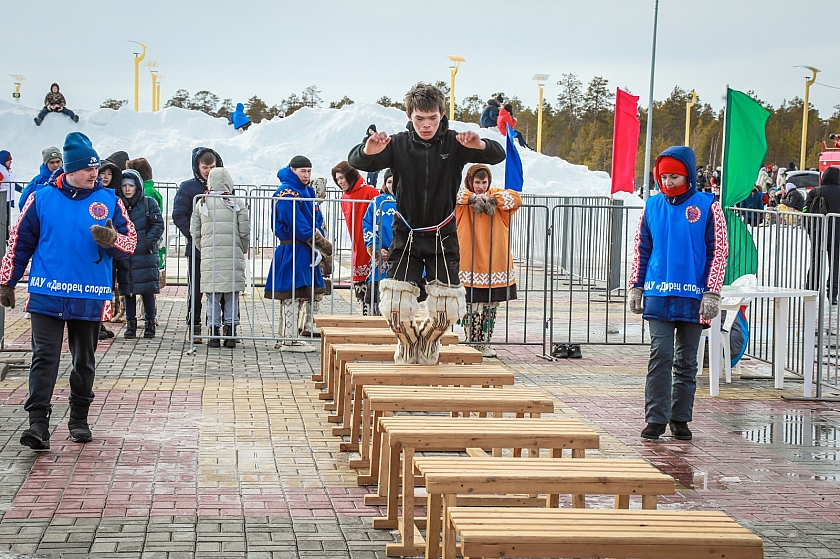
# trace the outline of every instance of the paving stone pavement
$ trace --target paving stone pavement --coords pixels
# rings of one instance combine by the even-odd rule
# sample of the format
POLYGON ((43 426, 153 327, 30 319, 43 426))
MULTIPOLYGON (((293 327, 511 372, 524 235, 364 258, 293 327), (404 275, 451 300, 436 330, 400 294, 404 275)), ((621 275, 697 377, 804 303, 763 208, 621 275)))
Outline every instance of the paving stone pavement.
MULTIPOLYGON (((319 368, 320 354, 280 354, 270 341, 245 341, 235 349, 199 347, 187 356, 184 288, 167 287, 159 300, 159 331, 155 340, 119 338, 120 325, 108 325, 119 337, 100 343, 91 417, 95 440, 85 445, 70 442, 66 427, 69 355, 64 358, 54 400, 52 449, 38 455, 18 443, 26 424, 27 368, 12 368, 0 392, 0 557, 129 558, 245 557, 252 558, 382 558, 395 533, 372 529, 370 520, 384 510, 362 504, 368 489, 358 487, 346 453, 341 453, 310 375, 319 368)), ((677 495, 661 500, 661 508, 723 510, 764 538, 766 558, 840 557, 840 414, 837 403, 781 400, 800 393, 802 384, 792 381, 781 391, 767 381, 741 380, 722 386, 720 398, 708 397, 708 376, 699 377, 692 442, 641 442, 646 347, 640 346, 584 346, 584 359, 550 362, 540 357, 540 346, 499 346, 499 361, 515 371, 518 385, 538 387, 556 400, 556 416, 576 417, 601 433, 601 448, 590 456, 644 458, 679 481, 677 495)), ((28 321, 19 306, 6 316, 7 347, 25 349, 29 344, 28 321)), ((769 373, 766 364, 745 362, 744 375, 769 373)), ((261 300, 242 316, 270 314, 261 300)), ((611 498, 588 499, 592 506, 611 507, 611 498)))

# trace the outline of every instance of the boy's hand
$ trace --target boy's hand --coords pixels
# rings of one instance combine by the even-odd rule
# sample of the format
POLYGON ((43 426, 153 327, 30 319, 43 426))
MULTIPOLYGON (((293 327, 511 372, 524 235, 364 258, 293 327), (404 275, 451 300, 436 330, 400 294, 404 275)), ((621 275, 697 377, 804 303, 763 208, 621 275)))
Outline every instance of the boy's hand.
POLYGON ((486 145, 479 135, 473 131, 467 131, 456 134, 457 141, 467 148, 483 150, 486 146, 486 145))
POLYGON ((365 155, 372 156, 381 153, 390 142, 391 138, 386 132, 379 132, 370 136, 366 142, 363 151, 365 155))

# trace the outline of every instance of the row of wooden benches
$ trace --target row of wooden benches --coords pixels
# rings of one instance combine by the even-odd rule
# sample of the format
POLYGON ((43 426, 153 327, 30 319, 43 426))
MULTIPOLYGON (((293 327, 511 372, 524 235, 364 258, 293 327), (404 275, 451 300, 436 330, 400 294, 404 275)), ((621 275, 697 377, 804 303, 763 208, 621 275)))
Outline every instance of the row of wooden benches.
POLYGON ((319 316, 315 321, 322 331, 322 370, 314 378, 334 424, 333 434, 350 439, 341 443, 341 450, 360 452, 350 465, 363 470, 357 477, 359 485, 376 485, 376 491, 365 498, 365 504, 386 506, 386 515, 373 521, 374 528, 399 529, 401 541, 385 546, 388 556, 478 557, 763 557, 762 540, 721 512, 657 511, 657 496, 675 493, 674 480, 642 460, 585 459, 585 450, 599 448, 599 435, 576 420, 539 417, 554 410, 553 401, 535 389, 514 387, 514 373, 498 365, 462 366, 482 363, 481 354, 446 335, 439 366, 393 365, 395 337, 381 317, 319 316), (615 510, 585 509, 586 495, 615 494, 615 510), (426 486, 426 517, 415 517, 415 488, 426 486), (629 510, 630 496, 640 496, 642 510, 629 510), (397 412, 450 413, 450 417, 438 415, 392 415, 397 412), (468 456, 415 456, 435 452, 458 452, 468 456), (571 508, 558 508, 561 495, 571 495, 571 508), (575 459, 561 460, 564 449, 575 459), (512 449, 510 456, 502 456, 502 449, 512 449))

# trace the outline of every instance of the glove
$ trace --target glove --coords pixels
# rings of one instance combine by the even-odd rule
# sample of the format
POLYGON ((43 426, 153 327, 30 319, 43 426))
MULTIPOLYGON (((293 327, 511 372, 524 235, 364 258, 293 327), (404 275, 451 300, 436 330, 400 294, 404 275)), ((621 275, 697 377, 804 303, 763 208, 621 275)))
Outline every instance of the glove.
POLYGON ((326 239, 320 231, 316 229, 314 237, 314 244, 316 248, 325 255, 331 256, 333 252, 333 247, 331 242, 326 239))
POLYGON ((92 225, 90 228, 93 238, 97 245, 103 248, 112 248, 115 244, 118 234, 114 227, 111 219, 107 219, 104 226, 92 225))
POLYGON ((719 314, 720 308, 720 294, 706 291, 703 295, 701 302, 700 313, 701 317, 705 320, 712 320, 719 314))
POLYGON ((471 194, 468 200, 469 205, 472 207, 475 213, 483 213, 485 210, 485 206, 484 201, 480 195, 471 194))
POLYGON ((13 309, 15 308, 15 291, 13 287, 4 284, 0 286, 0 305, 13 309))
POLYGON ((486 196, 484 201, 485 205, 485 213, 490 216, 494 215, 496 211, 497 201, 495 197, 491 196, 486 196))
POLYGON ((630 311, 635 314, 643 314, 643 298, 644 292, 643 288, 639 287, 632 287, 629 292, 628 306, 630 311))

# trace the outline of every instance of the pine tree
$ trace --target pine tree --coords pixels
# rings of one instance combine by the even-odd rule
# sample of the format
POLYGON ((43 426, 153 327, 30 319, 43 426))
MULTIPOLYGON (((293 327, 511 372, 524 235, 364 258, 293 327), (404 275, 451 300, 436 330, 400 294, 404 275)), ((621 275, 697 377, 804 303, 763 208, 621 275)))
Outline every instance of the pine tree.
POLYGON ((210 115, 215 115, 216 108, 219 103, 219 97, 207 90, 202 90, 193 95, 188 104, 187 108, 200 111, 210 115))
POLYGON ((301 105, 313 108, 321 106, 322 102, 320 95, 321 91, 314 85, 310 85, 303 90, 301 97, 301 105))
POLYGON ((178 89, 171 99, 166 102, 164 106, 169 107, 188 108, 190 96, 187 90, 183 89, 178 89))
POLYGON ((265 102, 255 95, 254 95, 244 104, 245 108, 245 112, 249 119, 255 124, 260 122, 266 118, 266 114, 268 110, 268 107, 265 102))
POLYGON ((110 97, 101 103, 100 108, 107 108, 115 110, 119 110, 123 106, 128 104, 128 99, 120 100, 114 99, 110 97))
POLYGON ((330 102, 329 108, 339 109, 344 106, 354 104, 354 101, 345 95, 341 100, 337 101, 330 102))

